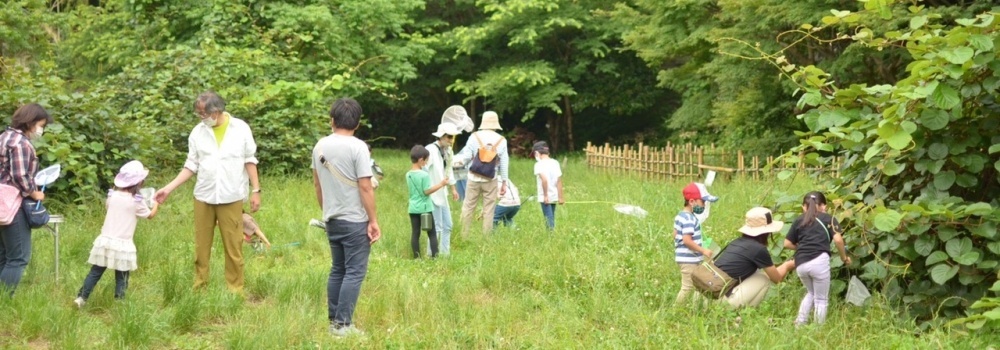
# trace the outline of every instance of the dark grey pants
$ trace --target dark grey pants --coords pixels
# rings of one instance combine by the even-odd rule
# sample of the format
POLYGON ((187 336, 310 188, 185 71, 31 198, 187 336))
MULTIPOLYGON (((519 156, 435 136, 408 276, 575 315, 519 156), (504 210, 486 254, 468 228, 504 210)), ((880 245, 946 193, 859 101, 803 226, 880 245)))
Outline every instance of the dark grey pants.
POLYGON ((27 217, 23 210, 19 210, 15 215, 10 225, 0 226, 0 283, 0 287, 4 288, 12 296, 22 278, 24 271, 30 260, 31 256, 31 230, 27 222, 27 217))
MULTIPOLYGON (((95 287, 103 275, 107 268, 103 266, 93 265, 91 269, 84 281, 83 285, 78 293, 78 297, 87 300, 95 287)), ((115 275, 116 285, 114 295, 115 299, 123 299, 128 285, 129 271, 121 271, 115 270, 115 275)))
POLYGON ((350 325, 356 304, 359 297, 361 285, 367 272, 371 243, 367 235, 367 222, 358 223, 332 219, 327 222, 326 228, 332 255, 332 266, 328 281, 328 315, 330 322, 342 325, 350 325))

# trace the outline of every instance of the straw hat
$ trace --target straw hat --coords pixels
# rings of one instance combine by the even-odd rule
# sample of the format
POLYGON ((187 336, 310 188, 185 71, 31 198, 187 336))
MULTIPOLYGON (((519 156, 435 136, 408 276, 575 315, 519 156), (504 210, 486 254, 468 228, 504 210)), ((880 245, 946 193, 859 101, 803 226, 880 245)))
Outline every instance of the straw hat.
POLYGON ((479 130, 502 130, 502 129, 499 123, 499 118, 496 112, 492 111, 487 111, 483 113, 482 120, 480 125, 479 130))
POLYGON ((754 237, 769 233, 779 232, 783 228, 784 222, 780 221, 773 221, 772 213, 769 209, 761 207, 756 207, 751 209, 746 213, 745 220, 745 225, 741 227, 738 231, 748 236, 754 237))
POLYGON ((431 134, 437 138, 440 138, 447 134, 448 135, 457 135, 461 133, 456 126, 451 123, 446 122, 439 124, 436 132, 431 134))
POLYGON ((710 194, 704 184, 700 183, 696 183, 692 182, 685 187, 682 191, 683 195, 686 200, 701 199, 705 201, 712 202, 716 202, 719 198, 710 194))
POLYGON ((122 166, 114 181, 114 185, 119 188, 125 188, 137 185, 138 184, 145 179, 149 172, 149 170, 144 168, 143 164, 135 159, 122 166))

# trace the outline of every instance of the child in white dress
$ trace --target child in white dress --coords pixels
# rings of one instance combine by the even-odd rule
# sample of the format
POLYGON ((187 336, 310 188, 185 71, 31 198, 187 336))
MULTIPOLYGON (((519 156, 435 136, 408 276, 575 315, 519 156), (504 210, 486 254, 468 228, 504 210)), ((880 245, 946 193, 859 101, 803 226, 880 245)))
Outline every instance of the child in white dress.
POLYGON ((138 218, 153 218, 159 206, 153 201, 153 208, 149 207, 138 193, 149 171, 143 167, 141 162, 133 160, 123 166, 114 181, 115 188, 109 192, 107 203, 107 214, 100 234, 95 240, 88 261, 93 266, 74 302, 78 307, 82 307, 107 268, 115 270, 116 287, 114 295, 115 299, 123 299, 128 285, 129 272, 137 268, 136 248, 133 239, 138 218))

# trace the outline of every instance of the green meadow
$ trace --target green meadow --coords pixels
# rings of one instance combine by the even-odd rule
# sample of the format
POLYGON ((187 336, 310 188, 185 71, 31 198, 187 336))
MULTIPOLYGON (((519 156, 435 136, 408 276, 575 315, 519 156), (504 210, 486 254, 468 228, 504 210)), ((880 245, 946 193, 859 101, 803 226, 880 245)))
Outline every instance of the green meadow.
MULTIPOLYGON (((343 348, 398 349, 554 349, 577 348, 624 349, 993 349, 998 342, 996 335, 970 334, 945 328, 919 332, 917 325, 876 293, 864 308, 843 303, 843 293, 833 294, 827 324, 796 329, 791 325, 804 290, 795 275, 773 288, 761 307, 732 312, 717 303, 672 304, 681 281, 673 259, 672 220, 682 203, 680 191, 684 184, 590 170, 581 158, 562 159, 567 204, 557 208, 557 230, 547 233, 539 206, 533 202, 525 203, 515 220, 517 228, 500 228, 487 236, 474 229, 467 239, 460 236, 460 203, 451 203, 456 226, 450 258, 411 259, 404 174, 411 165, 403 151, 376 150, 375 157, 387 174, 376 194, 383 239, 373 246, 370 268, 354 318, 365 337, 334 338, 327 331, 326 283, 331 261, 324 232, 306 223, 320 214, 309 175, 263 177, 263 208, 254 216, 274 245, 269 251, 256 252, 245 244, 246 299, 225 290, 222 247, 216 238, 209 289, 193 291, 193 242, 191 182, 174 193, 155 219, 140 222, 135 236, 140 268, 132 274, 126 301, 113 300, 114 275, 107 272, 83 310, 71 303, 88 271, 87 256, 104 220, 103 204, 95 201, 84 210, 65 212, 66 222, 61 226, 60 279, 54 280, 53 237, 45 230, 34 231, 32 260, 14 299, 0 297, 0 349, 339 349, 343 348), (644 220, 615 212, 611 203, 638 205, 650 213, 644 220)), ((746 210, 759 204, 772 205, 781 191, 798 197, 813 187, 802 174, 793 182, 720 178, 709 190, 721 197, 705 226, 706 233, 718 242, 735 238, 746 210)), ((534 193, 533 160, 517 159, 511 162, 511 175, 525 199, 534 193)), ((159 187, 172 177, 178 169, 153 169, 148 185, 159 187)))

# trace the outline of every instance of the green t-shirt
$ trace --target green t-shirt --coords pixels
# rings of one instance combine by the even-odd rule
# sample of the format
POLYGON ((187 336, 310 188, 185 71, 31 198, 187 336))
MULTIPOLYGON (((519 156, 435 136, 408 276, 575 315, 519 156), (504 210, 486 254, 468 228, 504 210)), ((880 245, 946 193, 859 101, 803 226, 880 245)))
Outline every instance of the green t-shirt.
POLYGON ((407 186, 409 190, 409 200, 408 213, 413 214, 427 213, 433 211, 433 204, 429 196, 423 192, 431 187, 429 174, 425 171, 421 170, 411 170, 406 174, 407 186))

